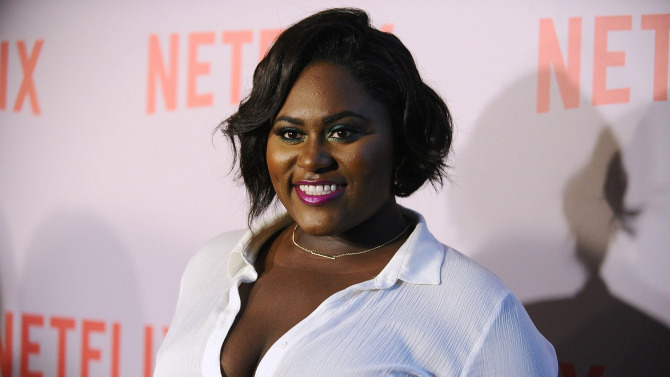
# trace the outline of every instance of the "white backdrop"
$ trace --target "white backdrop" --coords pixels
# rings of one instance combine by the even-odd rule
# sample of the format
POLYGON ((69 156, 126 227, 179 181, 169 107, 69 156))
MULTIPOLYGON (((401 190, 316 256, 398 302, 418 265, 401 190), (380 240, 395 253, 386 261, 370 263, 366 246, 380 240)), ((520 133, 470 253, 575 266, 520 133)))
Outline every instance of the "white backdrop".
MULTIPOLYGON (((0 5, 0 292, 2 376, 149 376, 156 350, 173 313, 181 273, 189 257, 208 239, 223 231, 246 226, 245 192, 229 173, 231 157, 228 142, 211 132, 249 89, 253 69, 276 31, 323 7, 354 5, 343 1, 189 1, 97 2, 70 0, 55 2, 1 0, 0 5)), ((670 123, 668 95, 670 4, 664 0, 622 1, 429 1, 419 2, 369 0, 354 3, 370 12, 375 25, 393 30, 413 52, 424 78, 444 97, 453 112, 457 127, 450 182, 439 193, 428 187, 401 203, 422 212, 437 237, 495 271, 529 307, 570 300, 601 275, 615 301, 633 310, 667 334, 670 323, 670 123)), ((594 365, 605 366, 605 377, 617 367, 608 358, 563 355, 558 346, 562 375, 597 376, 594 365)), ((562 321, 543 312, 549 324, 562 321)))

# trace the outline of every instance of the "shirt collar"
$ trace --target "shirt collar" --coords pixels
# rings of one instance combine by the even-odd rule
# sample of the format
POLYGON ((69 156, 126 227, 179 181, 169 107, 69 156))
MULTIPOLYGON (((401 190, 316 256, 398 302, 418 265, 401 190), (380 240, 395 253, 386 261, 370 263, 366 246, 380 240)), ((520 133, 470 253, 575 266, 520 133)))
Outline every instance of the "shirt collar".
POLYGON ((375 282, 378 288, 385 288, 394 284, 398 280, 413 284, 439 285, 441 281, 441 271, 446 249, 429 231, 424 217, 418 213, 403 207, 401 207, 404 214, 416 221, 416 226, 410 235, 387 265, 376 278, 375 282))
POLYGON ((277 232, 293 222, 292 218, 283 210, 267 215, 257 222, 247 231, 236 245, 231 253, 228 265, 228 272, 230 277, 234 277, 242 274, 240 277, 243 282, 251 282, 257 280, 257 272, 255 271, 254 264, 258 252, 265 242, 277 232))
MULTIPOLYGON (((386 266, 374 280, 376 288, 388 288, 398 280, 413 284, 421 284, 436 285, 441 283, 441 270, 445 255, 445 247, 428 230, 425 219, 417 212, 401 207, 404 214, 416 221, 416 226, 406 241, 399 249, 386 266)), ((293 222, 290 216, 283 210, 278 212, 268 215, 252 226, 251 230, 247 231, 232 251, 228 266, 228 272, 231 277, 239 276, 243 282, 251 282, 256 280, 257 274, 253 265, 260 248, 272 235, 293 222)))

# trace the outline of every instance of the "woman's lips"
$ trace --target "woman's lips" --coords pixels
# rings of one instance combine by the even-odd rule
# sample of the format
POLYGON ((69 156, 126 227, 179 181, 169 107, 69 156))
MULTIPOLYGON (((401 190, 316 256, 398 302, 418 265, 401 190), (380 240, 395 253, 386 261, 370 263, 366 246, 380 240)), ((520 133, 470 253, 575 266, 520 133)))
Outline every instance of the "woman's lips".
POLYGON ((334 183, 335 182, 317 182, 299 181, 294 184, 294 188, 300 200, 306 204, 315 205, 319 205, 334 199, 342 194, 346 185, 334 183))

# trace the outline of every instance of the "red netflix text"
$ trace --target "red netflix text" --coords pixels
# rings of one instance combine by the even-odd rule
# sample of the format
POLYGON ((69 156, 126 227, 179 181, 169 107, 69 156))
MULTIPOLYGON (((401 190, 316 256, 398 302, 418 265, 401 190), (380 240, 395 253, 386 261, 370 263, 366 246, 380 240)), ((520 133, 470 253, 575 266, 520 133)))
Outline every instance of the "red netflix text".
POLYGON ((28 100, 30 104, 31 110, 34 115, 40 115, 41 112, 35 83, 33 79, 33 75, 44 43, 44 39, 38 39, 31 47, 23 40, 16 41, 16 43, 11 45, 9 41, 0 41, 0 110, 6 110, 9 100, 13 99, 13 111, 19 112, 23 109, 24 103, 28 100), (8 93, 8 81, 9 61, 10 53, 14 53, 18 54, 19 62, 21 66, 23 75, 19 89, 16 93, 8 93))
MULTIPOLYGON (((258 52, 258 61, 264 56, 268 48, 282 30, 280 29, 262 29, 257 31, 251 30, 235 30, 219 32, 211 31, 195 32, 180 36, 177 32, 164 37, 154 33, 149 36, 148 49, 146 114, 155 114, 161 98, 166 111, 176 110, 180 105, 185 108, 213 107, 215 93, 203 92, 198 89, 198 80, 207 79, 211 74, 212 62, 202 60, 198 57, 200 48, 217 46, 228 49, 230 61, 222 62, 230 67, 229 87, 226 93, 216 93, 226 95, 229 104, 238 104, 242 95, 242 86, 243 66, 250 63, 243 61, 243 47, 254 46, 258 52), (185 61, 186 65, 185 77, 179 77, 179 65, 185 61), (179 83, 186 80, 185 93, 178 93, 179 83)), ((380 29, 390 33, 393 29, 393 24, 385 24, 380 29)))
MULTIPOLYGON (((569 363, 559 362, 559 366, 560 374, 562 374, 562 377, 579 377, 577 373, 574 365, 569 363)), ((595 366, 590 366, 584 377, 604 377, 605 367, 600 365, 593 365, 595 366)))
MULTIPOLYGON (((42 314, 26 313, 18 314, 8 311, 4 315, 4 327, 0 332, 0 375, 4 377, 14 376, 14 371, 18 369, 20 377, 37 377, 50 376, 65 377, 72 360, 78 360, 78 376, 87 377, 92 376, 91 370, 93 366, 107 370, 110 377, 120 377, 122 341, 122 324, 118 322, 59 316, 46 316, 42 314), (55 364, 51 365, 40 363, 38 368, 31 364, 31 360, 42 356, 46 352, 55 352, 57 356, 55 364), (44 349, 42 342, 44 338, 35 337, 34 332, 41 332, 56 340, 56 350, 44 349), (109 354, 103 356, 103 348, 94 344, 108 343, 105 349, 109 354), (75 349, 76 353, 72 353, 73 338, 78 336, 75 349), (105 365, 100 365, 105 359, 105 365)), ((142 370, 133 375, 151 377, 157 345, 168 330, 165 326, 157 332, 152 325, 144 325, 143 364, 142 370)))
MULTIPOLYGON (((633 15, 627 15, 594 17, 592 101, 593 106, 612 104, 630 103, 630 87, 607 88, 607 73, 609 68, 626 66, 626 51, 611 51, 608 47, 608 38, 612 32, 642 32, 654 39, 653 93, 649 93, 649 99, 655 101, 668 101, 668 71, 670 14, 650 14, 641 16, 641 31, 633 31, 633 15)), ((578 108, 580 103, 582 47, 582 17, 573 17, 568 20, 567 38, 560 38, 567 40, 567 48, 562 51, 553 21, 549 18, 540 19, 539 32, 537 99, 537 113, 549 112, 551 72, 553 68, 563 104, 565 109, 578 108)))

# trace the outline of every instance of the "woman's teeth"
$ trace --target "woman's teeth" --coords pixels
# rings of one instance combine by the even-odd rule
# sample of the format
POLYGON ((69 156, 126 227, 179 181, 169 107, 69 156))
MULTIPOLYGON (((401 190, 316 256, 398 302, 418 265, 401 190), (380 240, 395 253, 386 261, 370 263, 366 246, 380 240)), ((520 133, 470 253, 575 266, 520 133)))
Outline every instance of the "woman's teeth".
POLYGON ((327 195, 337 190, 343 186, 341 185, 334 184, 330 185, 299 185, 299 189, 306 194, 315 196, 322 195, 327 195))

